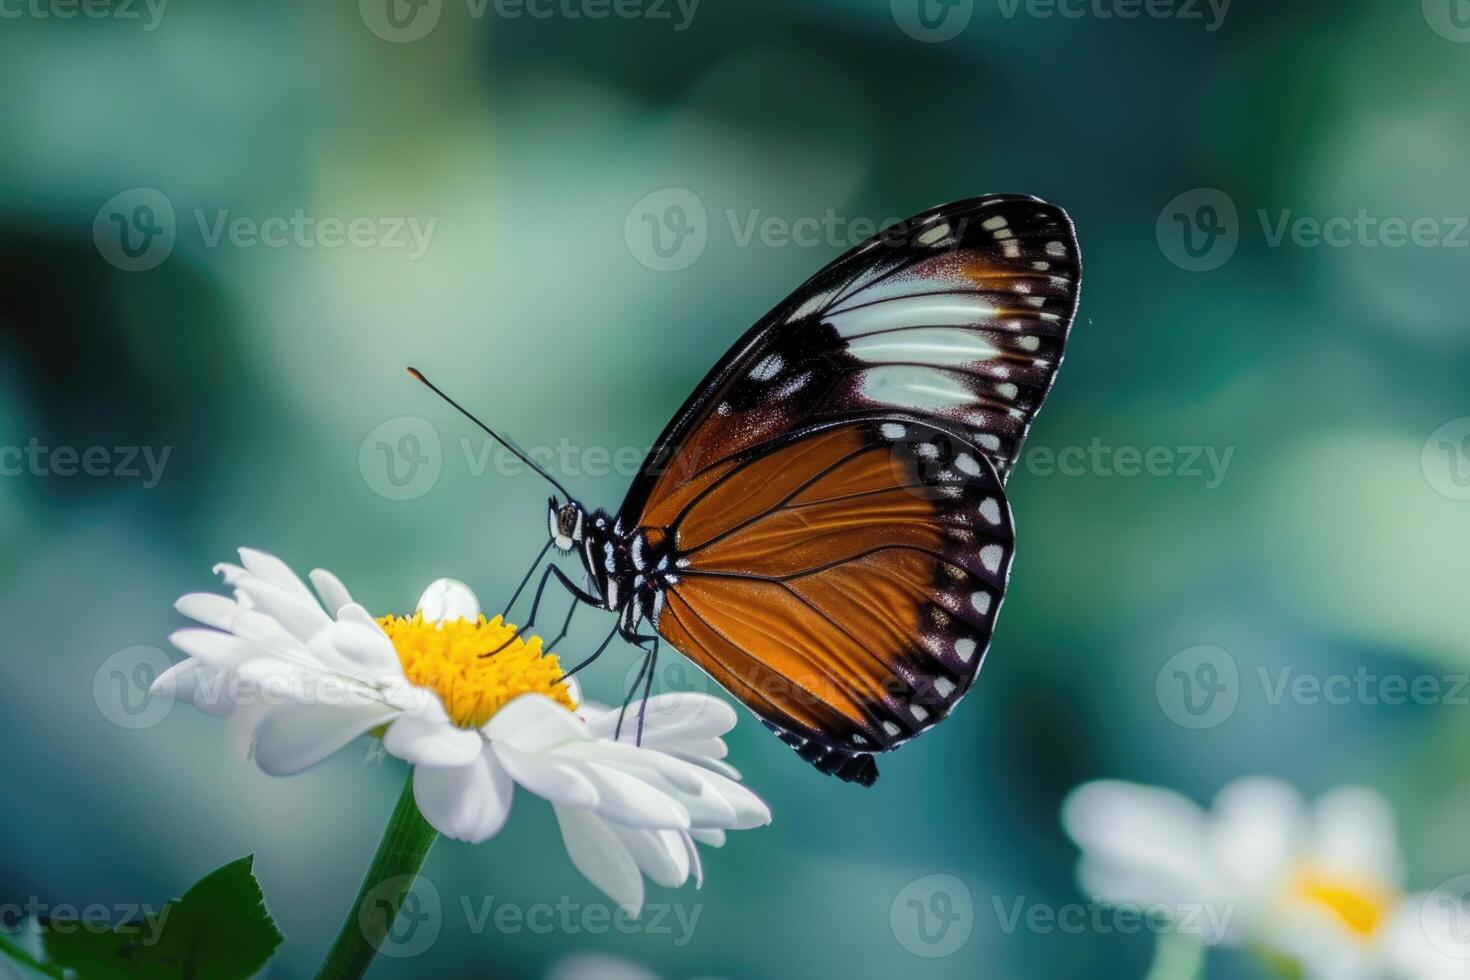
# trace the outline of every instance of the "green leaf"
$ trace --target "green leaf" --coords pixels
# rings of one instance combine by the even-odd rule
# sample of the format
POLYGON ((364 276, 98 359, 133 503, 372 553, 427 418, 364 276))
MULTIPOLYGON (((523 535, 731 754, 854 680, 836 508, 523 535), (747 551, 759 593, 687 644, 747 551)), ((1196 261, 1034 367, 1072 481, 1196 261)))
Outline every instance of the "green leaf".
POLYGON ((45 948, 50 962, 76 972, 82 980, 142 980, 245 980, 257 974, 283 939, 265 907, 261 889, 252 872, 253 854, 226 865, 200 880, 180 898, 138 921, 121 924, 103 931, 74 920, 45 922, 45 948))

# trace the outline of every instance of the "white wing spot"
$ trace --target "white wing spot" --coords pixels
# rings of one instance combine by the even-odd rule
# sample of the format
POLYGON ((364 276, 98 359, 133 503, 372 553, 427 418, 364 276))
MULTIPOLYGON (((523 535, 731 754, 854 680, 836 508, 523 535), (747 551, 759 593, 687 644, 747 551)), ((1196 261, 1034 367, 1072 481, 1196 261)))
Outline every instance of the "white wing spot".
POLYGON ((1050 263, 1045 261, 1037 261, 1032 263, 1033 270, 1042 271, 1046 271, 1050 269, 1050 263))
POLYGON ((998 501, 994 497, 989 497, 984 500, 980 506, 979 511, 981 515, 986 521, 992 525, 999 524, 1001 517, 998 501))
POLYGON ((788 323, 804 318, 824 308, 838 293, 841 287, 834 288, 815 294, 797 308, 787 319, 788 323))
POLYGON ((930 712, 923 706, 916 704, 910 704, 910 711, 916 721, 922 723, 929 718, 930 712))
POLYGON ((896 423, 885 423, 880 427, 880 431, 883 437, 890 440, 898 440, 903 438, 906 434, 906 430, 904 426, 896 423))
POLYGON ((1045 297, 1041 296, 1026 296, 1026 302, 1033 307, 1038 308, 1042 307, 1045 303, 1045 297))
POLYGON ((1024 350, 1033 352, 1039 349, 1040 341, 1038 337, 1028 335, 1020 338, 1018 342, 1020 347, 1024 350))
POLYGON ((991 573, 997 572, 1004 553, 1002 546, 998 544, 991 544, 981 548, 980 557, 982 565, 991 573))
POLYGON ((943 677, 936 677, 933 683, 934 690, 943 698, 948 699, 955 689, 955 684, 947 678, 943 677))
POLYGON ((1007 227, 1008 221, 1005 216, 997 216, 989 219, 982 223, 982 228, 988 231, 995 231, 1007 227))
POLYGON ((985 433, 977 436, 977 442, 982 448, 992 452, 1001 450, 1001 443, 999 437, 993 434, 985 433))
POLYGON ((963 472, 971 476, 981 476, 982 470, 978 462, 968 454, 962 453, 955 459, 955 465, 963 472))
POLYGON ((729 416, 733 410, 729 402, 722 402, 716 407, 717 414, 724 416, 729 416))
POLYGON ((780 355, 773 353, 758 363, 750 374, 751 378, 758 381, 768 381, 777 375, 784 365, 784 361, 780 355))
POLYGON ((940 454, 938 446, 932 443, 922 443, 916 447, 917 454, 926 459, 937 459, 940 454))
POLYGON ((971 595, 971 605, 982 615, 988 614, 991 606, 991 596, 988 592, 982 591, 978 591, 971 595))
POLYGON ((1064 244, 1059 241, 1047 242, 1046 249, 1047 254, 1054 256, 1062 257, 1066 255, 1066 250, 1064 244))
POLYGON ((946 222, 941 222, 923 232, 916 240, 918 244, 927 246, 933 245, 947 237, 950 233, 950 225, 946 222))
POLYGON ((996 392, 1008 400, 1014 400, 1018 395, 1018 387, 1012 383, 1003 383, 996 385, 996 392))
POLYGON ((969 662, 973 657, 976 651, 976 644, 974 640, 969 638, 962 638, 955 642, 955 651, 962 661, 969 662))
POLYGON ((884 731, 891 737, 897 737, 902 734, 902 729, 891 721, 884 721, 883 724, 884 731))

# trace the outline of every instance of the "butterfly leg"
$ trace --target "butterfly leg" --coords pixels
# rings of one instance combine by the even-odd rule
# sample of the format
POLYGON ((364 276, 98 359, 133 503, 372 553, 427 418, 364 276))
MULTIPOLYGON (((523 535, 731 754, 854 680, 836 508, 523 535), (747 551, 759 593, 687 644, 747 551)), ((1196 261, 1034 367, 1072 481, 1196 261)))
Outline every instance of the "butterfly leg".
POLYGON ((569 630, 570 623, 576 611, 582 603, 574 597, 558 634, 551 640, 545 643, 543 648, 549 651, 557 644, 566 637, 569 630))
POLYGON ((575 674, 598 658, 605 650, 615 636, 619 635, 619 630, 616 625, 614 628, 594 652, 589 656, 570 670, 566 671, 565 676, 569 677, 575 674))
POLYGON ((660 642, 655 637, 649 658, 649 666, 639 710, 635 744, 641 745, 645 722, 647 704, 650 696, 652 683, 655 675, 660 642))
POLYGON ((619 713, 618 723, 615 729, 615 740, 619 740, 623 723, 627 709, 640 685, 644 684, 645 673, 651 678, 651 673, 650 669, 653 656, 653 650, 645 650, 645 655, 639 670, 626 695, 619 713))
POLYGON ((643 664, 628 691, 619 714, 619 718, 615 733, 615 739, 619 738, 626 711, 641 683, 643 687, 643 697, 640 707, 637 734, 637 742, 641 744, 645 711, 655 671, 659 640, 658 636, 647 636, 628 631, 622 631, 623 638, 645 653, 643 664), (643 643, 652 643, 652 647, 644 647, 643 643))
POLYGON ((549 539, 539 552, 533 563, 525 574, 509 600, 504 607, 503 618, 508 619, 511 609, 525 588, 540 563, 544 558, 553 543, 549 539))
POLYGON ((521 637, 534 625, 541 603, 546 586, 552 577, 556 578, 576 600, 596 606, 600 605, 597 599, 574 584, 558 566, 552 564, 544 572, 535 594, 531 611, 524 625, 520 627, 496 649, 480 655, 481 658, 493 656, 521 637))

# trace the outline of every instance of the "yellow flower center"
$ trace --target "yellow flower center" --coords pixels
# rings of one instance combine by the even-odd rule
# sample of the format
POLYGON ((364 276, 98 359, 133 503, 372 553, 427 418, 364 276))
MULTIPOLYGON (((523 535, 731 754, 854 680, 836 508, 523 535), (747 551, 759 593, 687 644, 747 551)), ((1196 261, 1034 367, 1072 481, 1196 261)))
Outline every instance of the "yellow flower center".
POLYGON ((1307 865, 1296 872, 1289 887, 1289 899, 1313 906, 1332 915, 1353 934, 1361 938, 1371 937, 1387 919, 1398 897, 1393 888, 1372 880, 1351 878, 1322 872, 1307 865))
POLYGON ((570 710, 576 708, 556 654, 543 653, 541 637, 511 639, 516 631, 499 616, 489 621, 482 614, 477 620, 427 621, 417 612, 411 617, 385 616, 377 620, 392 641, 409 682, 437 693, 453 722, 463 728, 480 728, 507 702, 526 692, 543 694, 570 710))

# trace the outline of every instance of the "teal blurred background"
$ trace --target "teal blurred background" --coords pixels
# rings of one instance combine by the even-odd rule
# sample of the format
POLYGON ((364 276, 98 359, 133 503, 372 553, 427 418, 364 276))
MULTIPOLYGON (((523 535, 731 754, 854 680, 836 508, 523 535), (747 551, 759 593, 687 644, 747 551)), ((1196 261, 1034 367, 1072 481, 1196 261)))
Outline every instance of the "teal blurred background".
MULTIPOLYGON (((61 18, 56 0, 25 0, 0 20, 0 445, 0 621, 0 744, 7 746, 0 826, 0 901, 158 903, 225 861, 249 852, 287 941, 269 975, 309 977, 340 922, 405 775, 359 743, 302 777, 275 781, 233 756, 226 727, 186 707, 142 709, 138 686, 179 620, 172 600, 215 585, 209 568, 244 544, 337 572, 372 610, 408 609, 430 579, 458 576, 496 604, 545 540, 545 486, 508 465, 402 370, 409 363, 550 461, 585 502, 615 508, 642 451, 726 346, 803 279, 885 221, 979 192, 1031 192, 1068 208, 1086 262, 1083 299, 1066 364, 1010 487, 1020 543, 1008 602, 980 684, 951 721, 890 759, 868 792, 818 776, 746 715, 731 737, 733 760, 774 809, 775 823, 707 854, 705 888, 648 895, 699 913, 693 934, 476 931, 458 910, 469 903, 604 902, 568 861, 548 806, 523 794, 504 833, 482 847, 440 842, 425 869, 447 909, 437 941, 415 958, 380 958, 372 977, 545 975, 571 953, 611 954, 667 978, 1141 976, 1153 955, 1150 936, 1006 930, 996 905, 1080 902, 1056 809, 1071 786, 1102 775, 1173 786, 1203 802, 1232 777, 1272 772, 1313 793, 1345 782, 1376 786, 1396 805, 1416 886, 1470 871, 1470 713, 1465 703, 1272 703, 1260 674, 1460 676, 1470 669, 1464 594, 1470 515, 1470 251, 1463 216, 1470 212, 1470 30, 1464 1, 1235 3, 1224 17, 1105 17, 1107 0, 1071 19, 1007 1, 702 0, 693 11, 651 0, 594 20, 595 0, 563 0, 542 18, 504 2, 167 3, 61 18), (1187 728, 1157 682, 1170 657, 1203 644, 1225 649, 1240 677, 1234 711, 1208 728, 1187 728), (934 873, 958 877, 973 908, 969 937, 954 954, 932 958, 900 920, 905 887, 934 873), (1396 245, 1361 222, 1329 245, 1280 222, 1375 219, 1433 219, 1418 240, 1396 245), (1096 462, 1123 446, 1163 461, 1151 476, 1096 462), (1104 447, 1065 472, 1035 453, 1104 447), (63 448, 108 450, 70 477, 63 448)), ((615 700, 635 658, 616 646, 587 676, 590 695, 615 700)), ((606 631, 606 614, 583 613, 563 652, 587 649, 606 631)), ((1251 960, 1212 953, 1211 976, 1256 977, 1251 960)), ((671 665, 662 686, 693 680, 671 665)))

